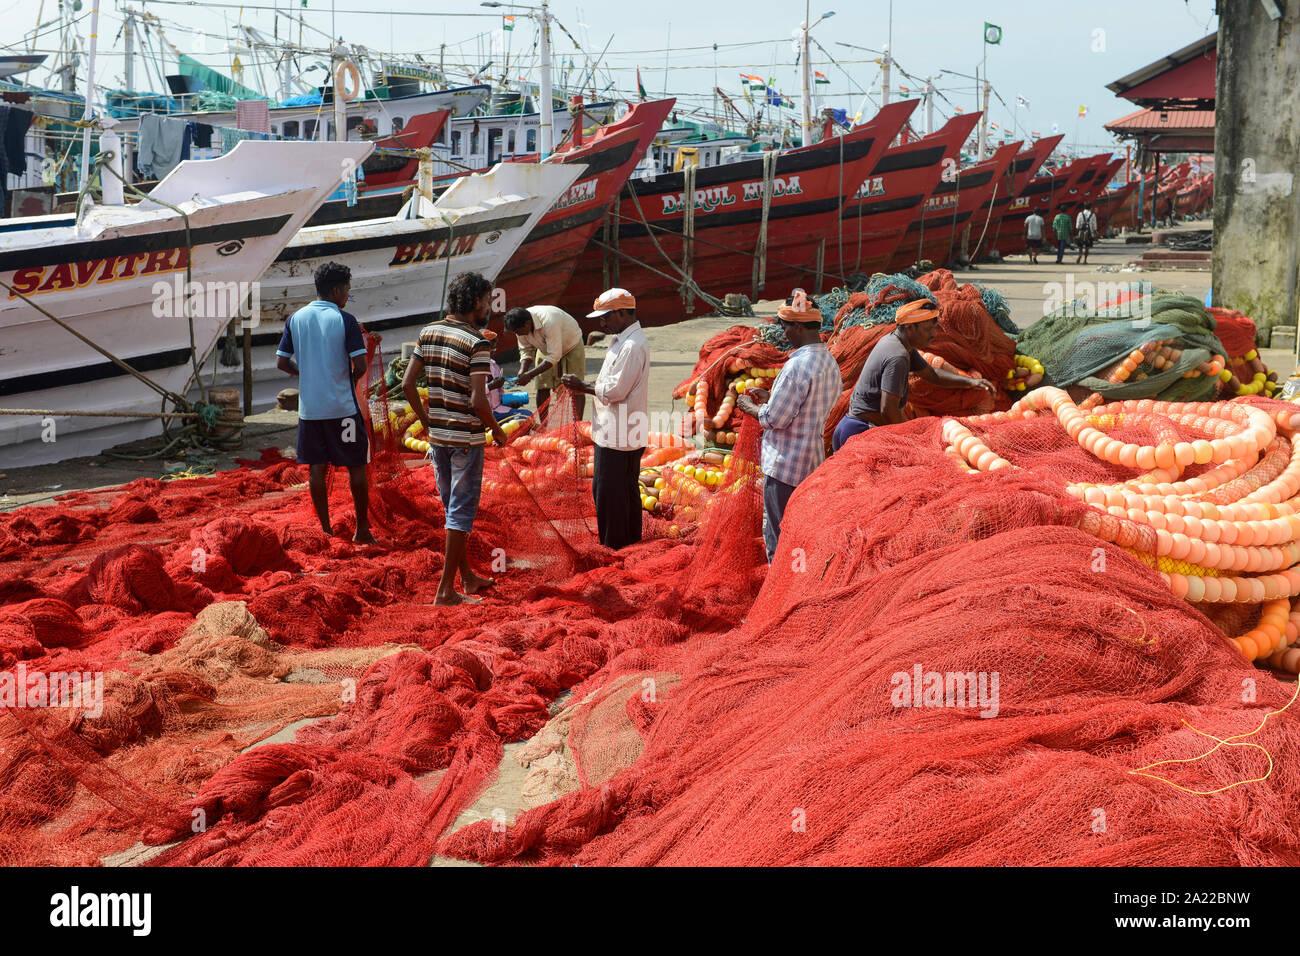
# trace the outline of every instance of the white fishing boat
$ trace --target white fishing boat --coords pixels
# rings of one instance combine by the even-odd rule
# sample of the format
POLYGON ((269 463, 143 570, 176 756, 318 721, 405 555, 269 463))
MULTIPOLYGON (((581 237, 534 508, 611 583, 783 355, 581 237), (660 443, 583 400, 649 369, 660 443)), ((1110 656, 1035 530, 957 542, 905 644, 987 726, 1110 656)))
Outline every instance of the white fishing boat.
POLYGON ((44 463, 98 452, 115 444, 161 433, 160 419, 129 417, 172 410, 161 394, 73 333, 79 333, 147 377, 163 392, 185 396, 200 366, 264 272, 317 207, 374 148, 368 143, 303 143, 243 142, 220 159, 181 163, 139 204, 84 205, 75 220, 62 215, 0 221, 0 408, 121 413, 120 417, 0 414, 0 468, 44 463))
MULTIPOLYGON (((361 140, 363 122, 369 121, 380 137, 400 132, 406 122, 414 115, 448 110, 456 117, 466 116, 478 108, 492 91, 488 85, 472 85, 452 89, 387 98, 366 98, 347 102, 345 109, 346 139, 361 140)), ((268 108, 269 134, 291 139, 334 140, 339 138, 334 126, 332 100, 295 106, 279 106, 268 108)), ((237 127, 237 117, 234 110, 220 111, 194 111, 165 114, 169 119, 206 124, 216 127, 237 127)), ((118 130, 126 135, 138 132, 140 117, 120 117, 118 130)))
MULTIPOLYGON (((261 280, 260 319, 252 335, 253 407, 268 407, 279 390, 293 383, 277 369, 275 351, 287 316, 317 298, 312 280, 316 266, 335 260, 352 269, 351 300, 347 308, 368 331, 380 333, 387 343, 386 358, 398 353, 402 342, 415 340, 421 327, 442 310, 446 284, 459 272, 476 271, 493 281, 540 219, 588 168, 582 163, 502 163, 485 172, 460 177, 434 201, 417 193, 394 217, 304 228, 283 250, 261 280)), ((237 385, 243 380, 242 367, 218 368, 217 384, 237 385)))

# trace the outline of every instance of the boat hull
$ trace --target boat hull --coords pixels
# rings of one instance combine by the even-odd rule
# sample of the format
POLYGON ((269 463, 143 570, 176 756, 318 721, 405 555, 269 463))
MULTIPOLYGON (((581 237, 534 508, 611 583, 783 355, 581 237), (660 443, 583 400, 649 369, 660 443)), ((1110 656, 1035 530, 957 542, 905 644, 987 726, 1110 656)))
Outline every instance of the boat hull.
MULTIPOLYGON (((387 358, 399 353, 402 342, 415 341, 421 328, 442 312, 446 286, 460 272, 475 271, 494 281, 545 213, 585 170, 584 164, 545 164, 503 163, 486 173, 461 178, 433 204, 425 203, 423 218, 399 218, 302 229, 265 272, 261 285, 261 319, 252 337, 253 407, 268 405, 276 392, 292 382, 276 369, 276 351, 287 317, 317 298, 312 275, 318 266, 332 259, 351 269, 351 298, 347 308, 368 331, 382 336, 387 358), (445 209, 454 219, 448 224, 436 214, 445 209)), ((241 380, 243 370, 231 368, 222 373, 229 385, 241 380)))
POLYGON ((1023 253, 1027 247, 1024 222, 1034 211, 1044 218, 1045 244, 1052 245, 1051 223, 1054 216, 1072 196, 1077 196, 1081 177, 1100 164, 1102 158, 1095 156, 1074 161, 1049 175, 1036 177, 1027 185, 1010 205, 1002 220, 1000 231, 1003 256, 1023 253))
POLYGON ((0 278, 31 301, 0 288, 0 354, 4 355, 5 376, 0 382, 0 408, 123 413, 122 417, 0 415, 0 467, 46 463, 99 452, 110 445, 160 434, 161 420, 128 417, 165 411, 163 397, 41 312, 45 310, 147 376, 163 390, 184 395, 193 376, 190 323, 193 318, 193 343, 200 366, 246 298, 255 294, 257 280, 324 196, 336 189, 348 164, 360 163, 370 151, 369 143, 312 144, 247 142, 219 160, 181 163, 140 205, 90 208, 78 224, 44 227, 44 218, 11 220, 20 227, 0 234, 0 278), (156 202, 160 199, 186 211, 189 218, 188 240, 183 217, 156 202), (186 289, 186 263, 197 289, 186 289))
POLYGON ((1011 167, 1012 179, 1010 190, 1002 196, 995 199, 992 204, 994 209, 993 222, 980 250, 988 254, 996 252, 999 257, 1006 254, 1004 238, 1002 230, 1008 214, 1018 199, 1034 181, 1039 168, 1064 137, 1055 135, 1038 141, 1028 150, 1017 155, 1011 167))
MULTIPOLYGON (((719 299, 728 292, 742 292, 753 298, 783 298, 813 270, 818 247, 837 219, 845 196, 854 194, 918 102, 905 101, 885 107, 872 121, 841 137, 780 153, 775 161, 767 234, 766 277, 761 286, 756 280, 763 201, 764 168, 762 156, 730 164, 696 169, 693 256, 688 271, 699 288, 719 299)), ((615 286, 629 289, 636 296, 638 319, 646 326, 670 324, 692 315, 712 313, 714 307, 693 289, 682 290, 678 269, 683 266, 684 238, 685 172, 628 180, 606 226, 602 225, 583 254, 560 304, 573 315, 583 317, 602 290, 615 286)), ((594 328, 595 320, 583 320, 587 328, 594 328)))
POLYGON ((620 122, 604 129, 597 139, 562 154, 559 161, 583 163, 588 169, 545 214, 498 276, 498 283, 506 295, 493 326, 502 331, 499 351, 516 347, 513 335, 505 332, 499 319, 509 307, 557 303, 571 280, 581 255, 611 206, 675 103, 674 99, 639 104, 620 122))
MULTIPOLYGON (((852 199, 845 203, 837 223, 825 238, 825 254, 822 274, 829 285, 841 285, 853 273, 873 274, 885 269, 907 232, 909 224, 920 217, 921 210, 941 180, 945 168, 955 168, 960 149, 979 119, 979 113, 954 117, 934 134, 887 150, 852 199)), ((817 277, 813 276, 806 281, 819 293, 817 277)))
POLYGON ((1005 189, 1004 179, 1018 149, 1018 144, 1008 144, 997 149, 992 157, 958 172, 952 180, 940 179, 931 196, 923 205, 921 215, 910 223, 898 248, 891 258, 887 271, 896 272, 927 259, 938 267, 944 266, 961 252, 962 234, 968 226, 972 229, 971 242, 976 241, 992 215, 982 213, 978 221, 974 215, 988 201, 993 198, 995 189, 1005 189))

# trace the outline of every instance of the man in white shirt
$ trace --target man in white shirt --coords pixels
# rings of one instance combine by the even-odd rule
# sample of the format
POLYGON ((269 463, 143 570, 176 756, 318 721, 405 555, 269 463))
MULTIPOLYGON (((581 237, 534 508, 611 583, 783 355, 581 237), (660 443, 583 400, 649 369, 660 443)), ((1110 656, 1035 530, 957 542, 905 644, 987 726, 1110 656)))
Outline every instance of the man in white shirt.
POLYGON ((562 384, 574 391, 595 396, 592 437, 595 445, 593 489, 600 542, 615 550, 642 540, 642 510, 638 490, 640 463, 648 438, 649 423, 647 397, 650 360, 647 340, 635 315, 635 300, 630 292, 615 287, 598 297, 588 318, 599 318, 604 331, 613 336, 596 382, 590 385, 571 372, 562 376, 562 384))
POLYGON ((1090 208, 1090 204, 1085 202, 1075 219, 1076 239, 1079 252, 1076 258, 1076 263, 1087 263, 1088 255, 1094 241, 1097 236, 1098 226, 1096 215, 1090 208))
MULTIPOLYGON (((504 316, 504 327, 517 336, 520 350, 520 372, 517 384, 522 387, 537 378, 537 407, 539 412, 549 399, 552 389, 558 387, 563 374, 573 374, 581 378, 585 375, 586 364, 585 349, 580 325, 572 316, 555 306, 539 305, 526 308, 511 308, 504 316)), ((585 413, 585 398, 577 394, 574 417, 581 420, 585 413)))
POLYGON ((1037 264, 1039 252, 1043 244, 1043 231, 1045 227, 1045 220, 1037 211, 1033 211, 1025 220, 1027 251, 1030 263, 1037 264))

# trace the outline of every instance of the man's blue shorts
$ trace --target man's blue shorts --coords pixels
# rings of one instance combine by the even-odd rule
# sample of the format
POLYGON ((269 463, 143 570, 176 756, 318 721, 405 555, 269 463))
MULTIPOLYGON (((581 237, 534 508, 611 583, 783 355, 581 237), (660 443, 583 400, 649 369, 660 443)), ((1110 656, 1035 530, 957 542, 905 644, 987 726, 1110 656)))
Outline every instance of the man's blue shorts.
POLYGON ((447 529, 470 533, 476 516, 480 497, 484 458, 484 446, 465 448, 435 445, 431 449, 438 491, 446 512, 445 525, 447 529))

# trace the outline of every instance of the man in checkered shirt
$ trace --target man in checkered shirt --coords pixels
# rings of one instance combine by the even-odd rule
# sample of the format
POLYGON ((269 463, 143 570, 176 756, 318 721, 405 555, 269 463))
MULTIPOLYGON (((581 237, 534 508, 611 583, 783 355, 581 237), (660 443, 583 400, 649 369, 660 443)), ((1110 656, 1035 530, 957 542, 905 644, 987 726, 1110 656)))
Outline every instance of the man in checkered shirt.
POLYGON ((827 417, 842 392, 839 366, 820 340, 821 313, 810 304, 803 290, 797 289, 778 312, 778 319, 794 348, 773 385, 770 395, 763 389, 751 389, 737 399, 738 410, 756 417, 763 428, 761 465, 764 476, 764 537, 769 564, 776 550, 785 506, 798 484, 819 466, 825 457, 823 434, 827 417))

